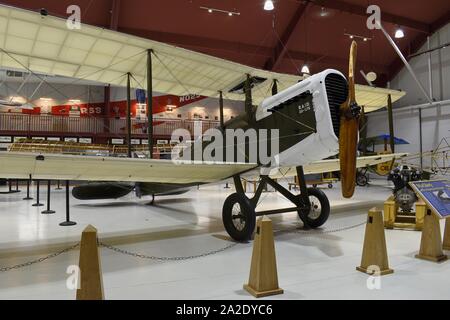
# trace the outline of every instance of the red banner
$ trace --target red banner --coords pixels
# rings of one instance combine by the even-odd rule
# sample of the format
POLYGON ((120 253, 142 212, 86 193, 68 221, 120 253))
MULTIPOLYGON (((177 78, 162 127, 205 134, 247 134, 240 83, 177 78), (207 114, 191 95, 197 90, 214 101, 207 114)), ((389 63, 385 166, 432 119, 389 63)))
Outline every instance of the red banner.
MULTIPOLYGON (((32 110, 22 110, 22 113, 27 114, 33 114, 37 115, 42 114, 49 114, 57 116, 90 117, 101 117, 105 116, 119 118, 126 118, 127 102, 125 101, 111 101, 109 110, 105 110, 106 108, 104 103, 93 103, 87 104, 85 103, 65 105, 60 105, 49 107, 45 106, 37 107, 32 110)), ((157 114, 165 112, 170 108, 173 110, 207 98, 203 96, 193 95, 184 96, 180 97, 172 95, 165 95, 163 96, 158 96, 153 98, 153 114, 157 114)), ((136 100, 132 100, 131 111, 132 117, 136 117, 139 111, 142 115, 147 115, 147 106, 138 104, 136 100)))

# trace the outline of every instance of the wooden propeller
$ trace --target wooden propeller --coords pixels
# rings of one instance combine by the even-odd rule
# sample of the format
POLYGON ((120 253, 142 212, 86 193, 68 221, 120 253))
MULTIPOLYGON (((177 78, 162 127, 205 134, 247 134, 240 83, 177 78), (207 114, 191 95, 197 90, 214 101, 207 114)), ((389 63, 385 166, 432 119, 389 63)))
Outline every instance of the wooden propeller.
MULTIPOLYGON (((395 135, 394 128, 393 113, 392 98, 390 94, 388 96, 388 103, 387 107, 389 123, 390 144, 391 153, 395 154, 395 135)), ((391 162, 390 167, 390 171, 392 170, 395 164, 395 157, 391 162)))
POLYGON ((359 129, 359 117, 361 108, 356 104, 355 83, 355 75, 357 51, 357 43, 353 41, 350 49, 349 70, 349 93, 347 101, 341 105, 340 112, 341 116, 340 133, 340 138, 339 142, 340 148, 340 166, 342 190, 343 197, 347 198, 351 198, 354 193, 356 185, 356 174, 357 170, 356 165, 358 141, 359 129))

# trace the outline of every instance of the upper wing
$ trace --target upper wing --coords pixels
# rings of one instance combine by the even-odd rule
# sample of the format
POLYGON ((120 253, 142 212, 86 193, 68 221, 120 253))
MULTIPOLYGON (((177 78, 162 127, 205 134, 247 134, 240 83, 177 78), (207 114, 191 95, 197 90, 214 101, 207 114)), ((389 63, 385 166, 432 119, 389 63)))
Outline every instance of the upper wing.
MULTIPOLYGON (((272 80, 277 79, 279 90, 283 90, 297 83, 302 77, 295 75, 282 74, 258 69, 166 44, 84 24, 80 30, 69 30, 65 19, 49 16, 43 17, 38 13, 0 5, 0 37, 3 50, 0 54, 0 68, 28 69, 36 73, 64 76, 73 78, 90 80, 115 85, 126 86, 126 73, 131 72, 137 81, 132 81, 132 87, 141 87, 146 84, 146 72, 147 50, 152 49, 154 53, 153 62, 153 91, 177 95, 196 94, 215 98, 219 91, 223 91, 226 99, 243 100, 245 95, 228 91, 244 81, 247 74, 268 80, 256 85, 253 91, 253 98, 255 105, 270 96, 272 80)), ((405 94, 396 90, 376 89, 365 86, 357 86, 357 99, 360 105, 367 106, 367 112, 383 107, 387 104, 387 94, 391 94, 393 103, 405 94)))
POLYGON ((356 100, 360 106, 364 106, 365 113, 373 112, 383 108, 387 106, 387 97, 390 93, 393 102, 397 101, 406 95, 406 92, 397 90, 386 89, 373 87, 369 86, 359 85, 355 85, 356 95, 356 100))
MULTIPOLYGON (((315 174, 319 173, 339 171, 340 167, 339 159, 332 159, 330 160, 323 160, 315 162, 304 167, 304 174, 315 174)), ((391 161, 394 159, 402 158, 408 155, 407 153, 399 153, 397 154, 378 155, 374 156, 362 157, 357 158, 357 168, 362 168, 379 164, 391 161)), ((290 168, 283 168, 275 169, 271 172, 270 177, 275 178, 290 177, 298 175, 297 174, 295 166, 290 168)))
POLYGON ((0 177, 14 179, 61 180, 96 181, 146 182, 169 183, 181 184, 217 182, 235 175, 255 168, 257 164, 223 163, 216 163, 210 164, 198 162, 175 162, 168 160, 133 159, 53 155, 46 155, 0 152, 0 177))

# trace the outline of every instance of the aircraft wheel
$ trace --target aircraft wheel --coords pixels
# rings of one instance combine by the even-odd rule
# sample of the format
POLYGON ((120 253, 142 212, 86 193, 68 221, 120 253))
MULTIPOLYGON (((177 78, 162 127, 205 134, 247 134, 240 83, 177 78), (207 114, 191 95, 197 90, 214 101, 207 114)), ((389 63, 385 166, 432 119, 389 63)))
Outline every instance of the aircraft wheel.
POLYGON ((309 211, 302 215, 303 212, 299 211, 299 216, 302 220, 304 215, 306 218, 306 222, 309 227, 315 229, 320 227, 325 224, 329 217, 330 211, 330 204, 328 199, 325 193, 321 190, 314 188, 308 188, 309 199, 311 204, 311 207, 309 211))
POLYGON ((368 185, 368 177, 366 175, 362 174, 358 174, 357 177, 357 181, 356 181, 358 186, 363 187, 368 185))
POLYGON ((250 240, 255 228, 256 220, 255 208, 246 196, 238 193, 234 193, 228 197, 225 201, 222 214, 224 226, 229 235, 235 240, 241 242, 250 240))

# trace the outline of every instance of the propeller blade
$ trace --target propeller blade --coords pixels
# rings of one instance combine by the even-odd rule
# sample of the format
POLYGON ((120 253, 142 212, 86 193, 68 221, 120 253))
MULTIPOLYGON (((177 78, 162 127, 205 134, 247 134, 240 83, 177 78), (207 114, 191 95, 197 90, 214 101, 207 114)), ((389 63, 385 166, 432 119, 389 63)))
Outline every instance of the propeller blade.
MULTIPOLYGON (((390 94, 388 96, 388 104, 387 108, 388 114, 389 124, 390 144, 390 148, 392 153, 395 153, 395 135, 394 128, 393 113, 392 98, 390 94)), ((391 172, 395 164, 395 160, 394 158, 391 162, 390 166, 390 170, 391 172)))
POLYGON ((340 108, 341 119, 340 132, 340 139, 339 143, 340 147, 340 166, 342 190, 342 194, 344 198, 351 198, 354 193, 356 185, 356 172, 357 174, 356 162, 358 142, 359 126, 359 119, 361 108, 356 104, 355 81, 355 75, 357 52, 357 43, 353 41, 350 49, 349 70, 349 92, 348 99, 340 108))

